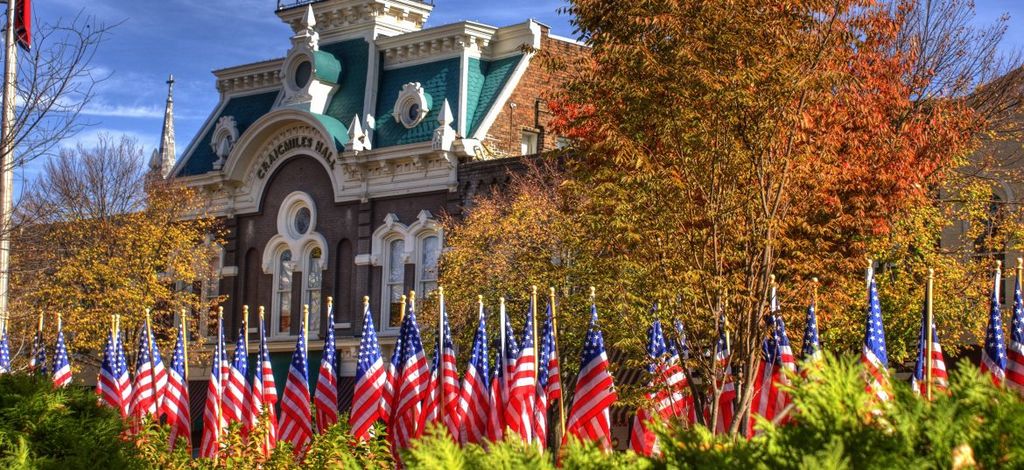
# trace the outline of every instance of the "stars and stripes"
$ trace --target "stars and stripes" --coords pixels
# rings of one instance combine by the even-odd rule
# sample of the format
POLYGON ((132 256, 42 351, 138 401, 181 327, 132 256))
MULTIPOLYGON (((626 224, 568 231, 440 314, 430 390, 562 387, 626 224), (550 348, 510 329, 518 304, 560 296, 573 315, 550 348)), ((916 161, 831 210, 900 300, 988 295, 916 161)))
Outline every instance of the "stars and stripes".
POLYGON ((534 312, 532 306, 528 311, 522 337, 522 344, 516 362, 515 370, 511 380, 509 396, 509 402, 506 409, 506 425, 510 432, 518 433, 524 442, 533 442, 533 418, 536 396, 536 361, 533 330, 534 326, 534 312))
POLYGON ((357 439, 368 439, 371 426, 376 420, 385 418, 386 409, 384 392, 388 381, 387 371, 385 370, 382 355, 368 302, 364 306, 362 337, 359 348, 356 377, 350 416, 350 425, 353 435, 357 439))
POLYGON ((222 405, 222 395, 224 388, 224 381, 226 377, 226 354, 224 344, 223 321, 222 315, 218 315, 217 338, 214 349, 211 364, 211 374, 208 383, 203 418, 203 432, 200 447, 200 457, 215 458, 219 455, 221 442, 226 425, 223 414, 222 405))
POLYGON ((420 420, 420 414, 424 412, 423 403, 429 396, 430 368, 423 347, 414 309, 411 302, 400 331, 402 351, 394 405, 392 421, 394 448, 407 448, 413 438, 419 437, 423 431, 417 427, 420 420))
POLYGON ((440 420, 452 438, 458 442, 460 425, 459 416, 459 377, 456 362, 456 355, 451 336, 446 310, 442 300, 440 307, 440 318, 443 341, 439 340, 439 346, 435 353, 435 361, 439 362, 437 374, 441 381, 440 386, 435 383, 430 393, 437 396, 437 409, 443 418, 440 420))
POLYGON ((323 349, 316 387, 313 399, 316 411, 316 421, 318 432, 323 432, 338 421, 338 382, 336 364, 336 356, 333 303, 329 302, 326 333, 324 338, 323 349))
POLYGON ((816 315, 816 303, 813 299, 808 306, 806 314, 806 319, 802 347, 802 355, 804 361, 812 362, 821 360, 823 356, 820 346, 818 326, 816 315))
POLYGON ((989 373, 993 382, 997 385, 1002 384, 1006 377, 1007 356, 1001 314, 999 295, 1001 283, 1001 272, 997 268, 990 299, 990 314, 981 361, 980 371, 989 373))
POLYGON ((281 401, 281 407, 278 428, 280 440, 290 442, 296 455, 303 455, 313 434, 308 373, 308 356, 304 318, 289 367, 285 388, 281 401))
POLYGON ((502 370, 499 375, 500 379, 501 405, 499 409, 502 415, 502 424, 503 434, 512 428, 511 420, 510 393, 514 382, 517 363, 517 359, 519 356, 519 347, 515 339, 515 336, 507 315, 501 315, 504 319, 504 355, 500 357, 502 370))
POLYGON ((630 438, 630 447, 639 454, 649 456, 658 452, 656 436, 650 426, 651 421, 659 417, 664 419, 684 416, 686 412, 686 395, 687 379, 682 369, 678 355, 674 347, 669 347, 664 336, 661 322, 656 319, 648 330, 648 371, 651 376, 650 384, 651 391, 646 394, 646 404, 638 408, 630 438))
POLYGON ((566 427, 566 437, 571 435, 582 441, 594 441, 607 450, 611 447, 610 424, 610 408, 617 398, 601 331, 598 326, 598 317, 596 305, 592 305, 590 323, 583 349, 580 370, 575 388, 573 401, 566 427))
POLYGON ((137 431, 140 424, 145 416, 156 416, 157 410, 156 398, 158 393, 154 380, 154 364, 152 360, 152 350, 150 346, 151 338, 148 334, 148 330, 143 326, 139 334, 139 340, 131 402, 130 413, 132 420, 133 430, 137 431))
POLYGON ((2 331, 0 331, 0 374, 2 374, 11 372, 11 365, 10 344, 8 336, 7 324, 3 321, 2 331))
POLYGON ((123 331, 119 330, 115 347, 114 366, 114 371, 119 399, 119 410, 122 418, 128 418, 130 415, 131 400, 133 392, 132 383, 128 368, 126 354, 124 346, 124 336, 123 331))
POLYGON ((116 364, 115 341, 113 331, 110 331, 105 342, 103 356, 97 380, 96 391, 100 404, 104 404, 116 410, 121 410, 120 396, 116 374, 116 364))
POLYGON ((266 422, 264 435, 256 438, 261 440, 260 448, 265 456, 269 455, 276 445, 277 439, 277 418, 274 411, 277 400, 276 386, 266 341, 265 322, 261 306, 259 322, 259 332, 260 342, 258 354, 258 362, 255 368, 253 378, 249 414, 249 421, 254 429, 258 422, 265 417, 266 422))
POLYGON ((503 393, 504 376, 505 372, 504 361, 501 355, 500 343, 491 369, 492 375, 488 389, 487 404, 488 402, 487 415, 486 436, 488 441, 493 442, 499 442, 503 440, 505 426, 503 408, 504 410, 503 393))
POLYGON ((869 269, 868 278, 868 315, 865 330, 865 336, 861 360, 867 373, 867 390, 881 400, 889 400, 888 367, 885 333, 877 286, 872 270, 869 269))
POLYGON ((42 319, 40 319, 40 329, 37 331, 33 340, 32 353, 29 366, 30 370, 40 375, 47 375, 47 371, 46 360, 47 360, 46 349, 42 331, 42 319))
MULTIPOLYGON (((238 422, 244 422, 248 408, 249 386, 247 379, 248 369, 248 356, 245 326, 239 329, 232 360, 225 380, 224 395, 222 402, 222 413, 228 425, 238 422)), ((243 433, 248 427, 243 425, 243 433)))
MULTIPOLYGON (((925 305, 922 315, 921 328, 919 335, 918 352, 914 372, 911 378, 911 385, 915 394, 927 396, 927 383, 925 358, 927 353, 927 346, 925 342, 927 319, 927 305, 925 305)), ((932 348, 931 354, 932 390, 948 390, 948 376, 944 362, 944 358, 934 322, 931 326, 931 334, 932 348)))
POLYGON ((715 350, 715 359, 719 366, 720 374, 716 379, 720 393, 715 404, 718 410, 713 429, 716 434, 723 434, 727 433, 734 416, 734 401, 737 395, 731 365, 731 353, 727 333, 727 323, 726 318, 723 314, 720 319, 719 334, 715 350))
POLYGON ((167 371, 167 386, 161 406, 161 415, 166 416, 166 424, 170 427, 169 442, 169 447, 172 451, 176 446, 179 439, 183 439, 186 449, 191 453, 191 413, 190 415, 188 384, 185 369, 186 362, 185 351, 185 338, 183 328, 179 326, 177 334, 177 338, 170 365, 167 371))
POLYGON ((61 388, 70 384, 72 376, 70 364, 63 333, 61 323, 58 322, 57 340, 54 353, 53 366, 53 372, 52 376, 54 387, 61 388))
MULTIPOLYGON (((1013 316, 1010 336, 1011 340, 1007 353, 1008 358, 1006 370, 1006 384, 1020 392, 1024 393, 1024 299, 1022 299, 1022 292, 1020 274, 1015 281, 1013 316)), ((1018 267, 1018 273, 1022 272, 1018 267)))
POLYGON ((540 337, 540 348, 539 365, 537 379, 537 395, 534 416, 534 434, 536 441, 542 449, 546 446, 546 440, 548 428, 548 412, 550 404, 561 398, 560 365, 554 335, 554 325, 552 313, 552 306, 549 302, 546 310, 546 314, 540 337))
POLYGON ((470 358, 462 385, 459 401, 459 418, 463 425, 464 431, 461 435, 461 441, 465 443, 478 444, 483 442, 487 434, 488 413, 490 388, 486 323, 485 313, 482 302, 479 307, 478 322, 478 327, 475 333, 470 358))
MULTIPOLYGON (((675 344, 669 343, 672 354, 678 358, 683 374, 687 381, 680 386, 686 390, 689 386, 689 382, 690 370, 687 365, 690 351, 687 338, 685 327, 682 321, 677 319, 674 323, 677 336, 677 340, 675 344)), ((686 393, 684 400, 684 417, 689 425, 694 425, 697 421, 697 407, 693 393, 686 393)))
POLYGON ((382 418, 385 424, 389 424, 392 419, 398 385, 397 383, 401 365, 402 345, 402 336, 400 335, 396 338, 396 342, 389 361, 386 365, 384 386, 382 392, 383 413, 382 418))

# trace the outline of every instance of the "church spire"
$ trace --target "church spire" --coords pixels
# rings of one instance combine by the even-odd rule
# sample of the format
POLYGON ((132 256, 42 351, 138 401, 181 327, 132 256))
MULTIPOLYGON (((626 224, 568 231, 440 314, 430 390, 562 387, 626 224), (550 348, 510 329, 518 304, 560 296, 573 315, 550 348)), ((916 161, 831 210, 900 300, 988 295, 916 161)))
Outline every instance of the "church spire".
POLYGON ((154 174, 158 174, 162 178, 167 178, 176 161, 175 141, 173 117, 173 92, 174 80, 173 75, 169 75, 167 82, 168 90, 166 101, 164 119, 159 148, 154 150, 150 162, 150 169, 154 174))

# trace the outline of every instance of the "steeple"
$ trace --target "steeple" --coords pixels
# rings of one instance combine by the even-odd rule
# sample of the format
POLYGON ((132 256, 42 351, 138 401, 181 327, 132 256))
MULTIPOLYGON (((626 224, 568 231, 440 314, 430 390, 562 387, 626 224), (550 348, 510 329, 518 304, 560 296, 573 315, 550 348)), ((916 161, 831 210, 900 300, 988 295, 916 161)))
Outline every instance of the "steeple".
POLYGON ((159 174, 160 178, 167 178, 176 161, 175 141, 173 117, 173 92, 174 80, 173 75, 169 75, 167 82, 168 86, 168 91, 166 101, 164 119, 161 136, 161 140, 159 148, 154 150, 149 163, 150 170, 154 175, 159 174))

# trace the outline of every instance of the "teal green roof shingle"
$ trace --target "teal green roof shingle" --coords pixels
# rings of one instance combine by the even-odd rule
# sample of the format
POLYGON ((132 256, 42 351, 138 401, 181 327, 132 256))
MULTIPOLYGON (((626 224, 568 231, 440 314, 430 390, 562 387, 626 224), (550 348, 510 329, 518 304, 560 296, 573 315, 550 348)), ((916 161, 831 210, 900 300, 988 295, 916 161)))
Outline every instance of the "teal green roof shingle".
MULTIPOLYGON (((211 122, 215 122, 223 116, 233 116, 240 135, 246 131, 254 122, 271 110, 279 92, 275 91, 251 95, 235 97, 229 99, 219 114, 211 122)), ((189 176, 202 174, 213 170, 213 163, 219 159, 210 145, 215 127, 211 126, 195 144, 191 154, 186 156, 188 159, 176 176, 189 176)))
POLYGON ((441 61, 382 71, 375 114, 376 118, 376 126, 373 145, 377 148, 430 141, 437 126, 437 116, 441 109, 445 98, 449 101, 454 117, 458 123, 460 73, 460 58, 453 58, 441 61), (428 96, 431 103, 429 112, 420 124, 410 129, 394 120, 392 113, 402 86, 411 82, 419 82, 428 96))
POLYGON ((522 59, 522 54, 494 61, 486 61, 470 58, 467 74, 467 136, 472 136, 476 131, 486 115, 496 103, 498 96, 509 80, 522 59))
POLYGON ((332 54, 341 64, 342 70, 337 83, 339 87, 324 113, 349 126, 354 116, 358 115, 362 118, 365 112, 364 107, 364 99, 367 86, 366 81, 369 58, 369 44, 363 39, 353 39, 320 46, 320 52, 332 54))

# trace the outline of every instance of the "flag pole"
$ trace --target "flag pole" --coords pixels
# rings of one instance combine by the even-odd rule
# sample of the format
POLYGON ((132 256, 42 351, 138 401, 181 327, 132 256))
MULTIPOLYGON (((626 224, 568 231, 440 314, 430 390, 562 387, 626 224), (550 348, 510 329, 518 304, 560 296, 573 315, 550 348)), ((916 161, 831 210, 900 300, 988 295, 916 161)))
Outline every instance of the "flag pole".
POLYGON ((404 293, 400 298, 399 326, 403 323, 407 305, 407 297, 404 293))
POLYGON ((188 360, 188 350, 187 309, 182 307, 181 312, 180 319, 182 331, 183 359, 183 366, 184 374, 183 381, 187 381, 189 365, 188 360))
POLYGON ((16 62, 17 48, 15 38, 16 12, 18 0, 7 0, 7 27, 5 33, 5 49, 2 122, 0 122, 0 167, 0 316, 7 317, 10 270, 10 227, 12 207, 13 185, 14 128, 16 97, 16 62))
MULTIPOLYGON (((558 355, 558 327, 556 311, 556 291, 554 287, 550 287, 549 290, 551 308, 552 320, 553 352, 560 360, 562 359, 558 355)), ((565 430, 565 424, 564 401, 563 397, 565 393, 559 393, 559 407, 560 429, 559 439, 564 436, 565 430)))
MULTIPOLYGON (((215 355, 214 359, 218 372, 219 381, 223 384, 224 378, 222 363, 223 349, 222 351, 223 344, 222 340, 223 336, 223 306, 218 306, 217 316, 218 324, 218 329, 215 350, 215 355)), ((218 396, 217 417, 217 421, 216 425, 217 429, 218 441, 219 441, 222 428, 221 423, 223 419, 222 406, 222 399, 218 396)), ((216 463, 219 452, 217 452, 214 459, 216 463)))
POLYGON ((532 331, 534 354, 534 380, 535 388, 539 381, 539 360, 537 334, 537 297, 538 287, 535 285, 531 285, 531 292, 530 305, 533 326, 532 331))
MULTIPOLYGON (((499 324, 500 338, 500 362, 502 369, 501 371, 503 376, 507 373, 506 354, 506 331, 505 327, 506 321, 506 314, 505 299, 503 296, 499 298, 499 318, 500 326, 499 324)), ((509 378, 505 376, 504 380, 507 384, 509 378)))
POLYGON ((444 425, 445 403, 445 397, 443 387, 445 379, 443 366, 444 358, 444 322, 446 314, 445 308, 443 287, 439 286, 437 289, 439 305, 438 334, 438 341, 436 354, 437 356, 437 366, 438 382, 437 386, 438 400, 439 405, 438 410, 438 422, 444 425))
POLYGON ((926 397, 929 402, 932 400, 932 366, 933 360, 932 356, 933 352, 933 304, 932 306, 933 296, 934 269, 929 268, 928 275, 926 293, 926 337, 924 338, 926 346, 926 358, 925 362, 926 370, 926 397))
POLYGON ((248 349, 249 341, 248 337, 249 331, 249 309, 248 305, 243 305, 243 309, 242 313, 243 319, 243 332, 245 349, 246 357, 246 361, 248 361, 248 349))

